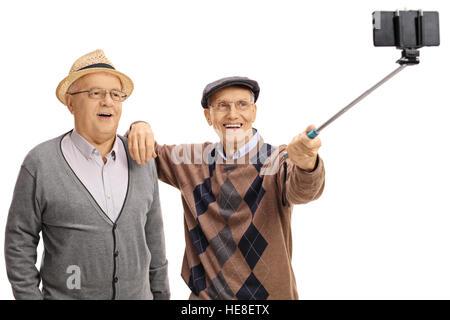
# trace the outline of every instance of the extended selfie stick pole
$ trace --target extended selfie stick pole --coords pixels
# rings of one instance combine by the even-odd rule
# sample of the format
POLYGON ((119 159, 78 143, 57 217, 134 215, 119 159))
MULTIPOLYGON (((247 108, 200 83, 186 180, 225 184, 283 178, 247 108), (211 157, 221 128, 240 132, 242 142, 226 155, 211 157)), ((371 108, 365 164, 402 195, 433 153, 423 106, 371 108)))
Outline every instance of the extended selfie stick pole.
POLYGON ((308 137, 312 139, 318 136, 321 131, 326 127, 359 102, 375 90, 405 68, 407 65, 405 64, 400 66, 380 81, 373 86, 358 97, 328 120, 316 129, 312 129, 307 135, 308 137))
POLYGON ((321 131, 326 127, 359 102, 375 90, 409 65, 414 65, 419 63, 418 57, 420 52, 417 50, 413 50, 405 49, 402 53, 402 58, 397 61, 400 65, 400 66, 358 97, 328 120, 320 126, 308 132, 307 136, 312 139, 318 136, 321 131))

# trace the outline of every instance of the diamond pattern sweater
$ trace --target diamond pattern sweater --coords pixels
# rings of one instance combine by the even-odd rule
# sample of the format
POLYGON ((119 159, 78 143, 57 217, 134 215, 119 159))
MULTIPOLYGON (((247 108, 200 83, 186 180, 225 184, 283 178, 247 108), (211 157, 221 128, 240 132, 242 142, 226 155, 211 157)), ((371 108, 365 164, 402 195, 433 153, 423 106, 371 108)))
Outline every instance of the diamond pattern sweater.
POLYGON ((292 253, 291 216, 294 204, 303 204, 318 198, 323 193, 325 174, 323 162, 319 156, 313 172, 305 171, 297 167, 287 158, 286 145, 275 147, 267 144, 260 138, 257 145, 245 156, 237 160, 225 161, 218 155, 217 148, 219 144, 210 143, 179 145, 156 145, 157 156, 156 161, 159 179, 179 189, 181 194, 184 211, 185 238, 186 246, 182 269, 182 277, 193 293, 201 299, 227 299, 250 300, 281 299, 298 299, 296 283, 291 263, 292 253))

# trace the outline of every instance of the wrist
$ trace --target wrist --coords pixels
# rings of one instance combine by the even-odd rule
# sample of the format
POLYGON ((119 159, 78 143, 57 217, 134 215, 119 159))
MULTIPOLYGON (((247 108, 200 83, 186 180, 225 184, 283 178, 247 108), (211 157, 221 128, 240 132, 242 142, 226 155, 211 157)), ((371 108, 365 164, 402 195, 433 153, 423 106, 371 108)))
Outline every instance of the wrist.
POLYGON ((147 122, 142 120, 140 120, 133 122, 130 126, 130 131, 132 129, 133 125, 137 124, 138 123, 145 123, 149 124, 147 122))
POLYGON ((314 160, 297 164, 294 161, 294 164, 302 170, 307 172, 311 172, 315 170, 318 164, 318 156, 316 156, 314 160))

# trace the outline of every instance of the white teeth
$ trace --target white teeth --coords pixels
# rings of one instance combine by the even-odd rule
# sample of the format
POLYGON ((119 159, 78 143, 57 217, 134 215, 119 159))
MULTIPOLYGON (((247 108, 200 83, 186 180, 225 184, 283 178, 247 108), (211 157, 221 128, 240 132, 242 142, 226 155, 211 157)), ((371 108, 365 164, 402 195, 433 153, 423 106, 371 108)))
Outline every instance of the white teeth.
POLYGON ((227 128, 240 128, 241 126, 241 124, 225 124, 224 126, 227 128))

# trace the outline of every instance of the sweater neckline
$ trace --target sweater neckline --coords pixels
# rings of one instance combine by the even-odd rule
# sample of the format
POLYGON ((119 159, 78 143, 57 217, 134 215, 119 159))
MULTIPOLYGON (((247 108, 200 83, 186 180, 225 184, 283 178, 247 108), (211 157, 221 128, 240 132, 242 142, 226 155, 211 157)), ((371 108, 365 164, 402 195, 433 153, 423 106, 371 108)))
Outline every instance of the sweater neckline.
POLYGON ((121 209, 115 221, 112 221, 109 217, 104 211, 84 184, 83 183, 70 166, 62 151, 62 141, 64 137, 69 134, 74 130, 70 130, 59 138, 57 149, 58 154, 62 159, 64 163, 66 171, 71 175, 75 183, 80 185, 81 189, 84 189, 86 195, 102 218, 107 222, 113 226, 117 224, 122 214, 124 207, 127 205, 130 191, 130 177, 131 179, 130 170, 130 162, 131 160, 124 141, 123 138, 117 135, 120 139, 124 147, 127 156, 128 178, 128 182, 127 189, 124 201, 121 209))

